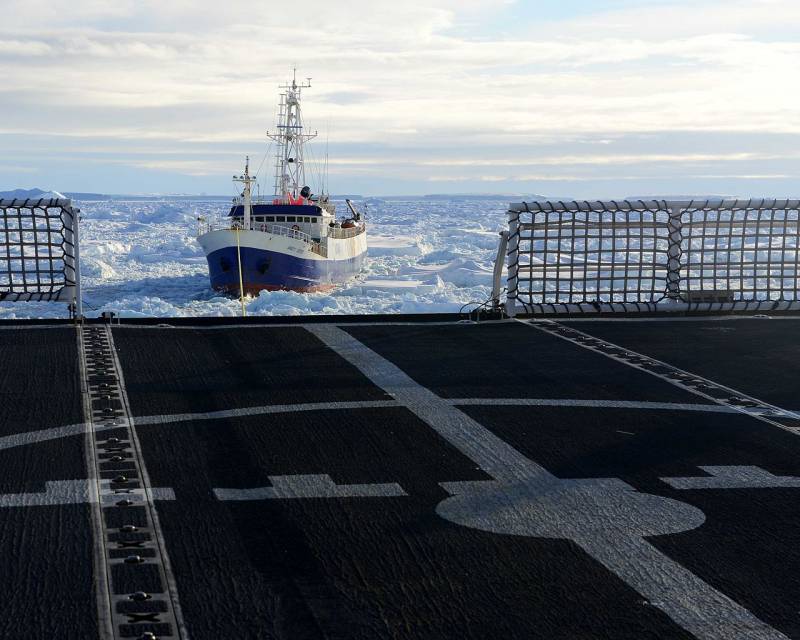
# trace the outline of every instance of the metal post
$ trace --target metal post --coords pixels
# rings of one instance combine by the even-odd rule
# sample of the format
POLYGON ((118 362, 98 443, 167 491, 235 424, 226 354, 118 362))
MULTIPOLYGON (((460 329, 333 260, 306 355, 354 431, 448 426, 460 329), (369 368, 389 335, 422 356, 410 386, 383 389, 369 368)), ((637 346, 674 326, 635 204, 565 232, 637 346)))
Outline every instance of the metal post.
POLYGON ((669 212, 668 227, 669 238, 668 245, 667 298, 674 302, 679 302, 681 298, 680 284, 681 278, 681 260, 682 250, 681 246, 682 238, 682 208, 673 204, 667 203, 669 212))
POLYGON ((495 311, 499 310, 500 306, 501 284, 503 267, 505 263, 506 254, 506 250, 508 243, 509 232, 505 230, 499 233, 500 239, 494 265, 492 299, 492 307, 495 311))
POLYGON ((520 225, 519 219, 520 213, 517 211, 509 210, 509 226, 507 242, 507 265, 508 269, 507 278, 506 313, 510 318, 516 316, 516 305, 518 290, 519 245, 520 225))
MULTIPOLYGON (((64 264, 65 292, 73 294, 67 301, 72 309, 74 305, 75 318, 79 323, 82 318, 82 295, 81 291, 79 258, 80 254, 79 245, 79 219, 80 209, 73 209, 69 199, 50 200, 50 206, 58 206, 61 211, 60 218, 63 224, 64 254, 63 260, 64 264), (65 284, 70 281, 74 282, 74 286, 71 291, 65 284), (68 246, 72 246, 72 253, 69 252, 68 246)), ((60 293, 58 299, 63 299, 60 293)))
POLYGON ((75 275, 76 319, 79 323, 83 320, 81 279, 80 266, 80 236, 79 231, 80 209, 74 209, 73 223, 74 225, 74 253, 75 251, 74 267, 75 275))

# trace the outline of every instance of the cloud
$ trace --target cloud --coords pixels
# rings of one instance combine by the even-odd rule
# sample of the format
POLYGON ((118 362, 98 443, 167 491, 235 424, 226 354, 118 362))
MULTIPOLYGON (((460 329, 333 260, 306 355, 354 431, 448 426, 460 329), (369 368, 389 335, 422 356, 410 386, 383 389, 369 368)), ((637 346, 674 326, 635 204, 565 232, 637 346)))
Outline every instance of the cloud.
POLYGON ((38 170, 33 167, 22 166, 13 164, 0 164, 0 172, 10 173, 14 174, 21 173, 34 173, 38 170))
MULTIPOLYGON (((121 157, 142 141, 161 141, 183 157, 159 159, 156 149, 134 166, 188 175, 228 175, 230 158, 213 149, 214 144, 243 152, 263 145, 263 132, 274 124, 276 87, 296 64, 301 74, 314 76, 304 107, 307 123, 328 136, 333 147, 353 146, 366 159, 362 167, 420 166, 410 179, 426 181, 453 166, 496 166, 601 167, 694 163, 748 165, 743 175, 767 175, 758 164, 778 160, 773 151, 744 134, 800 134, 800 90, 790 81, 800 73, 800 4, 789 0, 661 2, 533 25, 522 20, 506 33, 486 26, 493 16, 523 15, 523 3, 488 0, 379 3, 357 0, 346 3, 312 0, 298 2, 288 16, 269 3, 124 0, 109 3, 92 0, 7 1, 0 33, 0 126, 7 135, 52 134, 65 153, 102 139, 113 140, 121 157), (707 148, 673 149, 668 139, 688 132, 726 132, 743 143, 725 156, 707 148), (659 134, 666 147, 628 153, 615 141, 640 134, 659 134), (567 148, 581 135, 607 147, 602 154, 567 148), (480 150, 500 144, 517 151, 495 161, 480 150), (201 168, 197 156, 198 145, 212 146, 211 154, 201 168)), ((346 175, 347 162, 330 165, 346 175)), ((707 176, 728 174, 714 169, 707 176)))

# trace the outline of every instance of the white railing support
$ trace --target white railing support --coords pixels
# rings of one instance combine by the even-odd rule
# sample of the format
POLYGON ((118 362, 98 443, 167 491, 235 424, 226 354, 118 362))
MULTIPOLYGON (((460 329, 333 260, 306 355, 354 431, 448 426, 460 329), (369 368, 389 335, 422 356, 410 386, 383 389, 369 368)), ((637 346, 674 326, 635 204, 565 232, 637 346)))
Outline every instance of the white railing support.
POLYGON ((74 269, 75 291, 75 317, 78 322, 82 321, 83 317, 81 276, 80 251, 80 209, 73 209, 74 241, 74 269))
POLYGON ((505 265, 506 253, 508 242, 509 232, 505 230, 499 233, 500 239, 494 264, 492 298, 492 307, 495 311, 500 309, 500 301, 502 282, 502 277, 503 269, 505 265))
POLYGON ((509 210, 509 225, 507 243, 507 283, 506 314, 510 317, 515 317, 517 310, 518 288, 519 254, 518 256, 520 233, 520 211, 509 210))
POLYGON ((666 294, 669 299, 676 302, 680 301, 681 263, 682 250, 681 246, 683 238, 682 233, 682 222, 681 218, 683 210, 678 206, 671 206, 668 209, 669 215, 667 226, 669 241, 667 253, 668 257, 666 282, 667 286, 666 294))

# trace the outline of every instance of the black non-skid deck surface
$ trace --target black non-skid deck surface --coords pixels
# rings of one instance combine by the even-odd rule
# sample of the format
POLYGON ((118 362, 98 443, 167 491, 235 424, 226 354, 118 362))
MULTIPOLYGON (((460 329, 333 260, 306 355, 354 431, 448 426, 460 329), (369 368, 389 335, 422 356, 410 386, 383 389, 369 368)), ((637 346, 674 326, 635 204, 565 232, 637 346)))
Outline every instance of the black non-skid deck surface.
MULTIPOLYGON (((729 638, 737 628, 707 602, 729 601, 743 637, 800 638, 800 486, 748 487, 747 472, 800 478, 800 438, 794 433, 722 407, 666 381, 516 321, 484 324, 344 326, 326 334, 339 354, 303 327, 115 328, 113 332, 151 486, 174 489, 175 500, 157 500, 156 506, 188 636, 194 639, 241 638, 729 638), (661 566, 610 559, 589 537, 614 546, 601 521, 621 516, 602 512, 589 530, 562 524, 563 535, 533 535, 531 494, 517 491, 511 504, 473 503, 461 521, 442 505, 458 487, 529 486, 516 454, 552 479, 540 487, 559 488, 567 480, 586 483, 592 492, 622 482, 628 497, 638 491, 702 519, 636 540, 661 566), (683 488, 669 479, 709 479, 727 467, 731 486, 683 488), (690 593, 695 616, 678 611, 673 586, 690 593), (461 436, 484 443, 489 454, 476 460, 461 436), (659 577, 643 586, 649 568, 659 577), (516 514, 510 523, 496 511, 516 514), (296 482, 294 493, 278 489, 296 482)), ((0 571, 15 571, 23 586, 6 605, 0 637, 96 637, 96 602, 91 590, 91 539, 87 505, 0 508, 3 545, 31 556, 25 570, 20 559, 0 559, 0 571), (63 600, 33 601, 39 569, 63 600), (27 609, 38 606, 41 616, 22 631, 9 620, 27 609), (66 575, 50 576, 46 568, 53 560, 66 575), (67 612, 61 591, 66 589, 73 608, 67 612), (61 527, 70 512, 74 531, 61 527)), ((16 429, 1 416, 2 436, 81 422, 74 331, 0 331, 0 344, 18 345, 20 360, 49 344, 47 368, 60 367, 61 385, 56 412, 16 429)), ((79 434, 0 451, 14 470, 0 469, 2 492, 40 491, 45 480, 85 478, 83 439, 79 434)), ((778 405, 786 398, 742 378, 717 354, 717 361, 671 363, 778 405)), ((682 323, 639 323, 612 339, 618 325, 581 323, 578 328, 647 352, 649 326, 692 334, 682 323)), ((761 321, 760 341, 790 353, 796 346, 788 321, 761 321)), ((554 499, 546 518, 582 518, 554 499)), ((739 333, 721 331, 713 336, 722 342, 739 333)), ((627 523, 614 522, 625 540, 627 523)), ((726 353, 743 353, 737 340, 726 353)), ((38 378, 26 370, 10 377, 38 378)))
POLYGON ((704 376, 770 403, 791 410, 800 409, 800 318, 757 318, 705 319, 673 321, 621 321, 565 322, 570 326, 638 352, 663 360, 698 375, 704 376))
POLYGON ((641 374, 630 368, 517 323, 498 323, 477 325, 396 326, 388 325, 345 327, 348 332, 369 347, 398 365, 419 383, 445 398, 555 398, 614 399, 674 402, 706 402, 667 383, 641 374))
POLYGON ((93 591, 92 541, 90 511, 88 504, 59 504, 28 506, 13 506, 30 502, 32 494, 45 494, 46 482, 83 481, 87 478, 79 380, 77 337, 74 328, 0 330, 0 403, 0 504, 9 499, 12 506, 0 509, 0 572, 4 593, 0 601, 0 638, 91 638, 97 635, 97 601, 93 591), (60 426, 73 426, 65 432, 74 434, 29 444, 24 435, 60 426))
POLYGON ((115 338, 120 357, 124 364, 125 384, 133 402, 134 415, 172 414, 215 411, 263 405, 358 400, 386 399, 386 395, 372 385, 353 367, 340 359, 301 327, 251 328, 229 329, 115 329, 115 338))

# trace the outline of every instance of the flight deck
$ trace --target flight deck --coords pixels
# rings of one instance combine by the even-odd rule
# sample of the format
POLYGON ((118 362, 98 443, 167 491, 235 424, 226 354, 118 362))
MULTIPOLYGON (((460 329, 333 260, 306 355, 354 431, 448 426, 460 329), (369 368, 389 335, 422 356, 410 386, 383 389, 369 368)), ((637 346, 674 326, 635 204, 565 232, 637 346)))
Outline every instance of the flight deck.
POLYGON ((1 326, 0 343, 6 365, 0 372, 0 571, 7 589, 0 605, 0 638, 372 639, 391 638, 691 639, 800 638, 800 317, 776 316, 468 321, 451 319, 339 320, 230 324, 176 321, 1 326))

